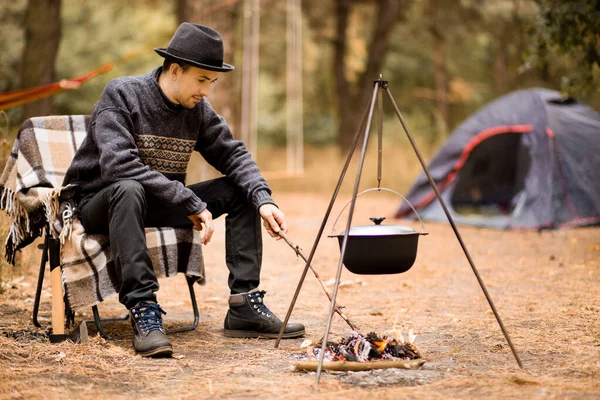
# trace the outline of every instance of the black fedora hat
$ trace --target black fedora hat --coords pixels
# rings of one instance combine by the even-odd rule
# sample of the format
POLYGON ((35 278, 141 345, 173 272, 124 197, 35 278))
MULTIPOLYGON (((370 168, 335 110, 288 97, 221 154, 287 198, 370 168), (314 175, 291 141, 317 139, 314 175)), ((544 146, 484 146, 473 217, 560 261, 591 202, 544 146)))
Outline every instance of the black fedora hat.
POLYGON ((173 59, 203 69, 220 72, 227 72, 233 70, 233 66, 223 62, 223 42, 220 34, 214 30, 203 25, 184 22, 179 27, 173 36, 167 48, 156 48, 154 49, 160 56, 173 59))

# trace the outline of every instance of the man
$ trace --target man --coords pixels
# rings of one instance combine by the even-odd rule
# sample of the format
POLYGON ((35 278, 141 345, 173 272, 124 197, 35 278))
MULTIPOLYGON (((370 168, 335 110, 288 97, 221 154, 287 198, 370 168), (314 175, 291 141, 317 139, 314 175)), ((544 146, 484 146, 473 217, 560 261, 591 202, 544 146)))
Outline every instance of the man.
MULTIPOLYGON (((143 356, 169 356, 173 350, 163 327, 161 314, 165 313, 157 302, 155 293, 159 287, 145 242, 144 226, 190 226, 203 231, 202 244, 209 244, 213 233, 213 219, 226 213, 226 264, 230 271, 228 283, 230 288, 229 308, 224 323, 224 334, 229 337, 277 337, 282 322, 263 304, 264 291, 258 290, 262 252, 260 217, 264 220, 264 227, 271 236, 278 237, 278 232, 288 232, 285 217, 271 198, 271 191, 248 152, 240 141, 234 140, 224 119, 213 111, 207 100, 211 86, 219 79, 221 73, 231 71, 234 67, 223 62, 223 46, 221 37, 216 31, 198 24, 182 23, 172 38, 168 47, 154 49, 164 59, 163 66, 143 76, 118 78, 109 82, 93 111, 87 135, 75 156, 63 182, 80 186, 79 207, 80 219, 87 233, 108 233, 117 275, 120 281, 119 299, 129 310, 132 322, 134 349, 143 356), (186 168, 193 150, 199 151, 205 159, 226 177, 185 187, 186 168)), ((298 337, 304 335, 304 325, 288 324, 283 337, 298 337)))

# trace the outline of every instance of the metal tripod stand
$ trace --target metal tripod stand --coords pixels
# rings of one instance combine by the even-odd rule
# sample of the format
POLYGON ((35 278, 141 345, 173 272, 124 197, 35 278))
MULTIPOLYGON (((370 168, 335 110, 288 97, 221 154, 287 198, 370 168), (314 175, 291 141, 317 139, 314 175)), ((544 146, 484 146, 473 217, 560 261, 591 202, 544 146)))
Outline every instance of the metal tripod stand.
POLYGON ((388 87, 388 82, 383 80, 381 74, 379 79, 374 81, 374 87, 371 100, 365 111, 360 127, 356 133, 353 142, 327 210, 324 217, 292 300, 275 344, 276 349, 279 344, 294 307, 334 204, 338 195, 351 160, 360 139, 364 134, 359 162, 345 231, 340 250, 340 257, 331 301, 331 305, 326 325, 316 376, 316 386, 318 386, 323 366, 324 355, 335 307, 349 231, 351 226, 361 175, 362 173, 376 102, 378 106, 378 187, 381 181, 382 159, 382 132, 383 92, 386 93, 425 173, 433 190, 445 213, 467 259, 489 304, 510 348, 519 366, 523 368, 522 363, 496 308, 476 267, 465 245, 453 219, 434 181, 416 144, 388 87))

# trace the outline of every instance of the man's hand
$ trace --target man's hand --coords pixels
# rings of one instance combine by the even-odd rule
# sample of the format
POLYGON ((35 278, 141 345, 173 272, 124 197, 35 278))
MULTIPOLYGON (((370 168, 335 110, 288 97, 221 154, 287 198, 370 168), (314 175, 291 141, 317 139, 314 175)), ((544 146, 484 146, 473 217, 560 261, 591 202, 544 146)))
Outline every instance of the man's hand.
POLYGON ((194 229, 201 231, 204 229, 201 223, 204 223, 206 230, 200 242, 205 245, 209 243, 213 234, 214 230, 212 219, 212 214, 206 209, 199 214, 188 215, 188 218, 192 221, 194 225, 194 229))
POLYGON ((263 224, 270 236, 274 237, 278 240, 282 239, 281 238, 278 233, 280 232, 287 233, 288 229, 284 214, 273 204, 268 203, 263 205, 259 208, 259 213, 264 220, 263 224))

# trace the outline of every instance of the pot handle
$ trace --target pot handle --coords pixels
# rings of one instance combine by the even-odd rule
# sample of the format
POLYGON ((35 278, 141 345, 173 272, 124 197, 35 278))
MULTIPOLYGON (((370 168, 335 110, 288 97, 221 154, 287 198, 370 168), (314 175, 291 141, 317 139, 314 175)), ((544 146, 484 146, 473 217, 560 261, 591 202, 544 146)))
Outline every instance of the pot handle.
MULTIPOLYGON (((374 191, 385 191, 393 193, 397 195, 407 202, 411 208, 414 212, 418 219, 421 224, 421 234, 426 234, 424 229, 424 225, 419 215, 416 210, 410 202, 403 196, 397 192, 393 190, 386 188, 382 188, 373 188, 365 190, 356 195, 357 198, 362 195, 374 191)), ((335 220, 332 229, 332 235, 335 235, 335 227, 339 219, 346 208, 351 204, 352 200, 350 200, 342 209, 335 220)))

